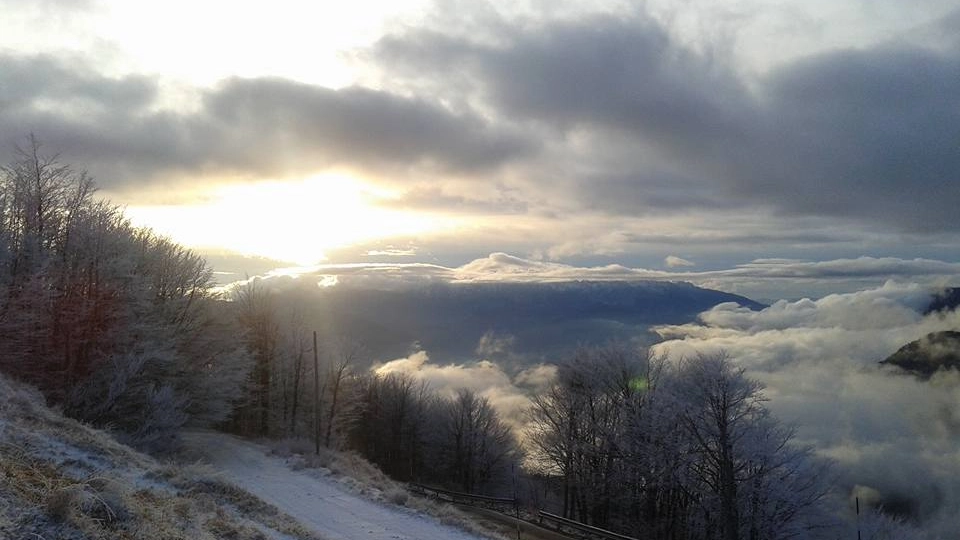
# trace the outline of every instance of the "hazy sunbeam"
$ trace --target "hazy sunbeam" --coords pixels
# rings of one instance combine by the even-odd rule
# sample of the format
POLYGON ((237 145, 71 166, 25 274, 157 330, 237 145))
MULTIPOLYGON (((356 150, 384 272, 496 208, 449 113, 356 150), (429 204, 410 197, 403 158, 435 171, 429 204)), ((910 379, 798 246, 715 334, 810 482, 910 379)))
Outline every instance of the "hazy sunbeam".
POLYGON ((413 236, 454 228, 458 222, 453 218, 381 207, 376 202, 391 195, 349 177, 333 175, 318 175, 302 181, 267 181, 250 184, 237 184, 220 187, 207 196, 205 202, 186 205, 131 206, 126 211, 135 224, 149 227, 178 241, 198 248, 220 246, 243 254, 260 256, 306 265, 323 261, 328 250, 384 238, 413 236))

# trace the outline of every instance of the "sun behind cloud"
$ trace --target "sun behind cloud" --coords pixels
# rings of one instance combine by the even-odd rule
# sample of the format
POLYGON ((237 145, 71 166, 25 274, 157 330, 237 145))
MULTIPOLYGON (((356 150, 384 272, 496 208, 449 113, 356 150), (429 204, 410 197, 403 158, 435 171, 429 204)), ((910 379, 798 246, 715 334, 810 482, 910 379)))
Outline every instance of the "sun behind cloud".
POLYGON ((201 195, 202 202, 180 205, 129 206, 125 211, 135 224, 149 227, 178 241, 195 248, 219 247, 249 255, 256 255, 303 265, 315 264, 325 259, 325 253, 332 249, 383 238, 406 237, 455 228, 457 221, 453 218, 384 207, 377 204, 393 197, 392 193, 371 186, 349 176, 336 174, 322 174, 298 181, 265 181, 221 186, 201 195))

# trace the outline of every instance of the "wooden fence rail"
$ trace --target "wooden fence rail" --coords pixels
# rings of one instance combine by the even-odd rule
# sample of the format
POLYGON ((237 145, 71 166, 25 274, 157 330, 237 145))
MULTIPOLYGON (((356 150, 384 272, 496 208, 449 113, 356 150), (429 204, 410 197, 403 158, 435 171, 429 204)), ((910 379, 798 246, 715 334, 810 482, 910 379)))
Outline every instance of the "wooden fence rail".
POLYGON ((538 513, 539 522, 547 527, 564 532, 573 532, 578 533, 578 536, 603 540, 636 540, 638 539, 589 525, 541 510, 538 513))
MULTIPOLYGON (((456 504, 470 505, 497 511, 512 518, 518 515, 517 501, 512 498, 493 497, 446 490, 427 486, 416 483, 409 483, 411 491, 434 499, 456 504)), ((524 520, 534 524, 585 540, 636 540, 638 539, 585 524, 541 510, 536 513, 536 522, 530 519, 524 520)))
POLYGON ((510 510, 515 508, 517 502, 512 498, 508 498, 484 496, 435 488, 411 482, 410 486, 412 491, 435 499, 458 504, 464 504, 499 510, 503 509, 510 510))

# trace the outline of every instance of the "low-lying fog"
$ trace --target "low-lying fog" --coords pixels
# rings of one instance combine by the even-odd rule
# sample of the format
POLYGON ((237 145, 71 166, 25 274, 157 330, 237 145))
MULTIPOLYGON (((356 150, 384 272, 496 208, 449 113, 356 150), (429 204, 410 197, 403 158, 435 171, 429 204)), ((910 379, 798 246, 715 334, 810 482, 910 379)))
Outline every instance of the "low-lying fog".
MULTIPOLYGON (((960 312, 921 314, 930 301, 929 287, 891 282, 879 288, 827 296, 818 300, 781 301, 756 312, 728 302, 701 313, 696 323, 655 327, 663 340, 651 350, 675 360, 687 355, 724 351, 766 386, 769 407, 780 420, 797 426, 797 441, 810 444, 838 463, 838 491, 919 521, 928 529, 943 533, 956 531, 956 508, 960 507, 960 373, 940 373, 927 382, 878 364, 901 346, 930 332, 960 328, 960 312)), ((527 393, 550 383, 556 369, 548 363, 519 367, 520 359, 511 356, 511 336, 487 334, 476 347, 477 361, 452 363, 425 350, 374 366, 379 372, 408 372, 428 382, 433 389, 452 392, 463 386, 487 396, 508 419, 520 425, 527 393)))

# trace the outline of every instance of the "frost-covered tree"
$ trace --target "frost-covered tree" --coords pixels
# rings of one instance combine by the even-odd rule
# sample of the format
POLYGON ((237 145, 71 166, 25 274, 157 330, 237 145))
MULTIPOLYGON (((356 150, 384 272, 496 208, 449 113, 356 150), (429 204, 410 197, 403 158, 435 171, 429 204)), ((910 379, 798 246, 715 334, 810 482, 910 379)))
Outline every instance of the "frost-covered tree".
POLYGON ((678 404, 678 426, 687 439, 688 455, 686 462, 688 489, 694 496, 693 530, 695 538, 713 538, 713 530, 721 540, 772 540, 802 537, 822 524, 821 500, 826 493, 823 468, 816 463, 810 449, 793 445, 793 431, 774 420, 765 407, 761 384, 745 376, 742 368, 737 368, 727 356, 699 356, 682 362, 672 389, 678 404))
POLYGON ((99 337, 102 347, 96 351, 87 373, 81 382, 70 385, 65 400, 65 410, 72 415, 96 424, 106 424, 135 435, 130 442, 153 449, 168 448, 175 442, 175 430, 188 423, 207 426, 222 422, 231 412, 250 364, 249 356, 234 339, 238 330, 212 295, 209 271, 201 258, 166 239, 140 229, 129 229, 127 248, 120 259, 125 270, 123 276, 102 275, 105 284, 115 291, 110 323, 99 337))
POLYGON ((312 364, 307 361, 312 352, 312 347, 302 314, 300 310, 294 309, 290 314, 282 336, 283 348, 278 372, 275 377, 280 397, 282 424, 286 430, 287 436, 296 437, 299 433, 304 420, 308 415, 303 414, 303 405, 307 389, 308 369, 312 372, 312 364))
POLYGON ((512 465, 516 465, 518 454, 518 446, 510 427, 502 421, 487 399, 467 389, 461 389, 454 398, 442 401, 439 405, 441 418, 437 439, 431 453, 439 454, 435 460, 447 481, 458 489, 470 493, 481 493, 491 488, 508 476, 512 465))
POLYGON ((777 422, 764 407, 760 384, 748 378, 724 356, 691 358, 674 367, 661 360, 620 347, 584 348, 560 369, 557 383, 533 399, 528 443, 543 471, 560 479, 561 511, 569 517, 638 537, 677 540, 746 540, 807 538, 827 521, 819 503, 825 493, 824 470, 809 449, 793 444, 793 431, 777 422))
POLYGON ((264 288, 258 279, 253 279, 244 285, 234 289, 232 298, 242 332, 241 338, 248 352, 254 360, 253 368, 245 386, 246 396, 234 419, 234 426, 240 433, 267 436, 271 434, 271 427, 276 427, 277 422, 273 421, 275 407, 273 398, 275 391, 273 387, 274 375, 281 353, 281 331, 277 309, 271 292, 264 288))
POLYGON ((575 391, 574 384, 562 380, 533 396, 526 439, 532 462, 536 463, 538 469, 545 475, 559 477, 561 483, 562 513, 563 517, 571 517, 578 488, 575 481, 575 468, 579 453, 580 443, 581 409, 580 396, 575 391))
POLYGON ((436 395, 429 391, 426 384, 407 374, 392 373, 385 375, 368 374, 355 380, 356 386, 357 405, 349 432, 350 446, 395 478, 402 480, 418 480, 430 472, 427 464, 429 433, 436 425, 436 395))
POLYGON ((117 285, 100 278, 125 270, 123 256, 127 244, 125 234, 129 227, 116 209, 95 201, 93 183, 87 175, 60 163, 56 156, 45 156, 40 151, 40 143, 31 136, 27 148, 17 148, 17 158, 0 172, 0 229, 5 257, 0 282, 4 285, 0 309, 0 328, 5 339, 0 344, 4 368, 39 386, 50 396, 62 400, 69 389, 87 374, 101 351, 109 346, 104 329, 112 325, 117 285))
POLYGON ((611 518, 617 518, 615 509, 624 505, 623 475, 629 475, 630 442, 627 438, 630 413, 640 401, 651 380, 646 355, 621 346, 612 345, 606 347, 580 348, 569 361, 561 364, 556 383, 545 391, 533 397, 527 438, 533 457, 545 471, 558 474, 561 479, 562 515, 600 526, 608 526, 611 518))
POLYGON ((231 340, 236 331, 225 327, 212 292, 211 272, 200 256, 148 230, 133 227, 118 208, 96 198, 94 182, 85 174, 59 162, 58 157, 43 154, 39 143, 34 138, 0 174, 0 369, 37 385, 50 400, 63 406, 69 414, 95 424, 111 426, 131 436, 131 442, 158 449, 174 438, 176 429, 188 422, 207 424, 224 419, 237 395, 235 381, 247 372, 247 357, 231 340))
POLYGON ((325 447, 331 447, 338 442, 344 432, 348 429, 349 415, 344 413, 353 407, 351 401, 354 381, 351 377, 351 369, 367 354, 365 349, 359 341, 341 335, 328 344, 325 363, 326 373, 322 375, 324 379, 323 386, 324 390, 321 402, 323 410, 319 411, 322 415, 322 425, 323 439, 325 447))
POLYGON ((882 509, 874 509, 865 513, 856 524, 849 527, 847 533, 851 538, 857 533, 860 540, 930 540, 930 537, 921 530, 900 518, 891 516, 882 512, 882 509))

